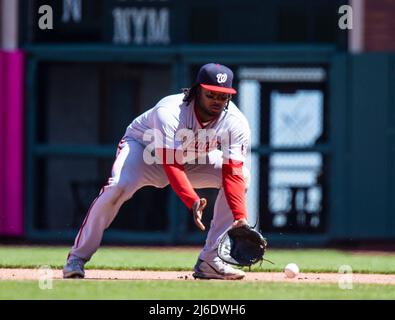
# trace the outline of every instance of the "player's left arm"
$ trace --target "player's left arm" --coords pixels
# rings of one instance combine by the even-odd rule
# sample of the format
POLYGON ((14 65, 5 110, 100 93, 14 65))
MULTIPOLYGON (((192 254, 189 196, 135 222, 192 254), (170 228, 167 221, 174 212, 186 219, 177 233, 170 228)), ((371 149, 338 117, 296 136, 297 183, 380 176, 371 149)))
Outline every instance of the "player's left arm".
POLYGON ((222 180, 225 196, 234 218, 233 228, 247 223, 246 191, 246 183, 243 171, 243 167, 246 159, 247 152, 250 142, 250 131, 248 127, 240 126, 241 127, 234 128, 230 130, 230 139, 227 150, 224 154, 224 159, 222 169, 222 180))

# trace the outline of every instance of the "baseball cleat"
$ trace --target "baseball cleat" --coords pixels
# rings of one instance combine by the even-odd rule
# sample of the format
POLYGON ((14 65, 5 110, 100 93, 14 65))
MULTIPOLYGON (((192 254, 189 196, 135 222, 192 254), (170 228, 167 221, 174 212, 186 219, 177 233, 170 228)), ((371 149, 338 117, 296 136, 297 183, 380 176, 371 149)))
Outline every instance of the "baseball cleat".
POLYGON ((209 262, 198 259, 194 269, 193 277, 201 279, 212 279, 233 280, 237 280, 241 279, 245 277, 245 272, 241 270, 233 268, 233 267, 225 263, 217 256, 214 260, 209 262))
POLYGON ((83 260, 79 259, 74 259, 67 261, 67 262, 63 269, 63 278, 84 278, 85 276, 84 266, 85 262, 83 260))

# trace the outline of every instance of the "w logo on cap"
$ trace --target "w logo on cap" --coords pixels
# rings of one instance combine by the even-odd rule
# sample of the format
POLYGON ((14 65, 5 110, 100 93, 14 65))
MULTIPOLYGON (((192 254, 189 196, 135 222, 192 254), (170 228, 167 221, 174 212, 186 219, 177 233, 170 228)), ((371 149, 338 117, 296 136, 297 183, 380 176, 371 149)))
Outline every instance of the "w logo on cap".
POLYGON ((232 86, 233 74, 232 70, 225 66, 218 64, 213 63, 209 63, 202 66, 199 71, 196 79, 195 83, 200 84, 201 87, 207 90, 225 93, 232 94, 236 94, 237 92, 232 86))
POLYGON ((227 74, 225 73, 220 73, 216 75, 217 79, 217 82, 220 83, 225 83, 227 80, 227 74))

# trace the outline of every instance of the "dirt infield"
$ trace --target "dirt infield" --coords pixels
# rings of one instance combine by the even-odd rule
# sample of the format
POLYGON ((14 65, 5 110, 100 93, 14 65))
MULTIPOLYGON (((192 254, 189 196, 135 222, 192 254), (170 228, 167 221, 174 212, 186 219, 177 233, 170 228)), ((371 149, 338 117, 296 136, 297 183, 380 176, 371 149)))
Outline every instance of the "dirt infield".
MULTIPOLYGON (((182 281, 195 280, 192 276, 192 272, 186 271, 143 271, 97 270, 86 270, 86 280, 169 280, 182 281)), ((302 283, 338 283, 346 275, 333 273, 301 273, 293 279, 286 278, 284 273, 272 272, 247 272, 245 279, 240 281, 247 281, 277 282, 302 283)), ((38 269, 0 269, 0 280, 38 280, 43 275, 43 271, 38 269)), ((355 284, 380 284, 395 285, 395 275, 373 274, 352 274, 352 282, 355 284)), ((62 270, 53 270, 53 279, 62 279, 62 270)))

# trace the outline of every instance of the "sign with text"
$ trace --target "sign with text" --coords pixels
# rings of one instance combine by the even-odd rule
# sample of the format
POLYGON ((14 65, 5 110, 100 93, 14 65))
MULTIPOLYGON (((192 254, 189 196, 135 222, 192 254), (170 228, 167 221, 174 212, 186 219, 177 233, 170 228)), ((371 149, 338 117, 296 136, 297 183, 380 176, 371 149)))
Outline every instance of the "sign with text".
POLYGON ((247 44, 300 43, 331 43, 347 49, 347 30, 352 27, 352 16, 350 10, 342 16, 338 14, 346 7, 347 0, 318 1, 312 0, 272 1, 250 0, 133 0, 26 0, 21 2, 22 7, 21 20, 21 42, 32 44, 46 43, 51 44, 89 43, 131 47, 148 46, 164 46, 178 44, 234 44, 243 45, 247 44))
POLYGON ((134 46, 147 45, 167 45, 172 42, 171 29, 171 0, 165 0, 62 0, 49 3, 45 0, 29 0, 28 5, 25 9, 24 14, 29 26, 29 35, 25 41, 32 43, 108 43, 116 45, 130 45, 134 46))

